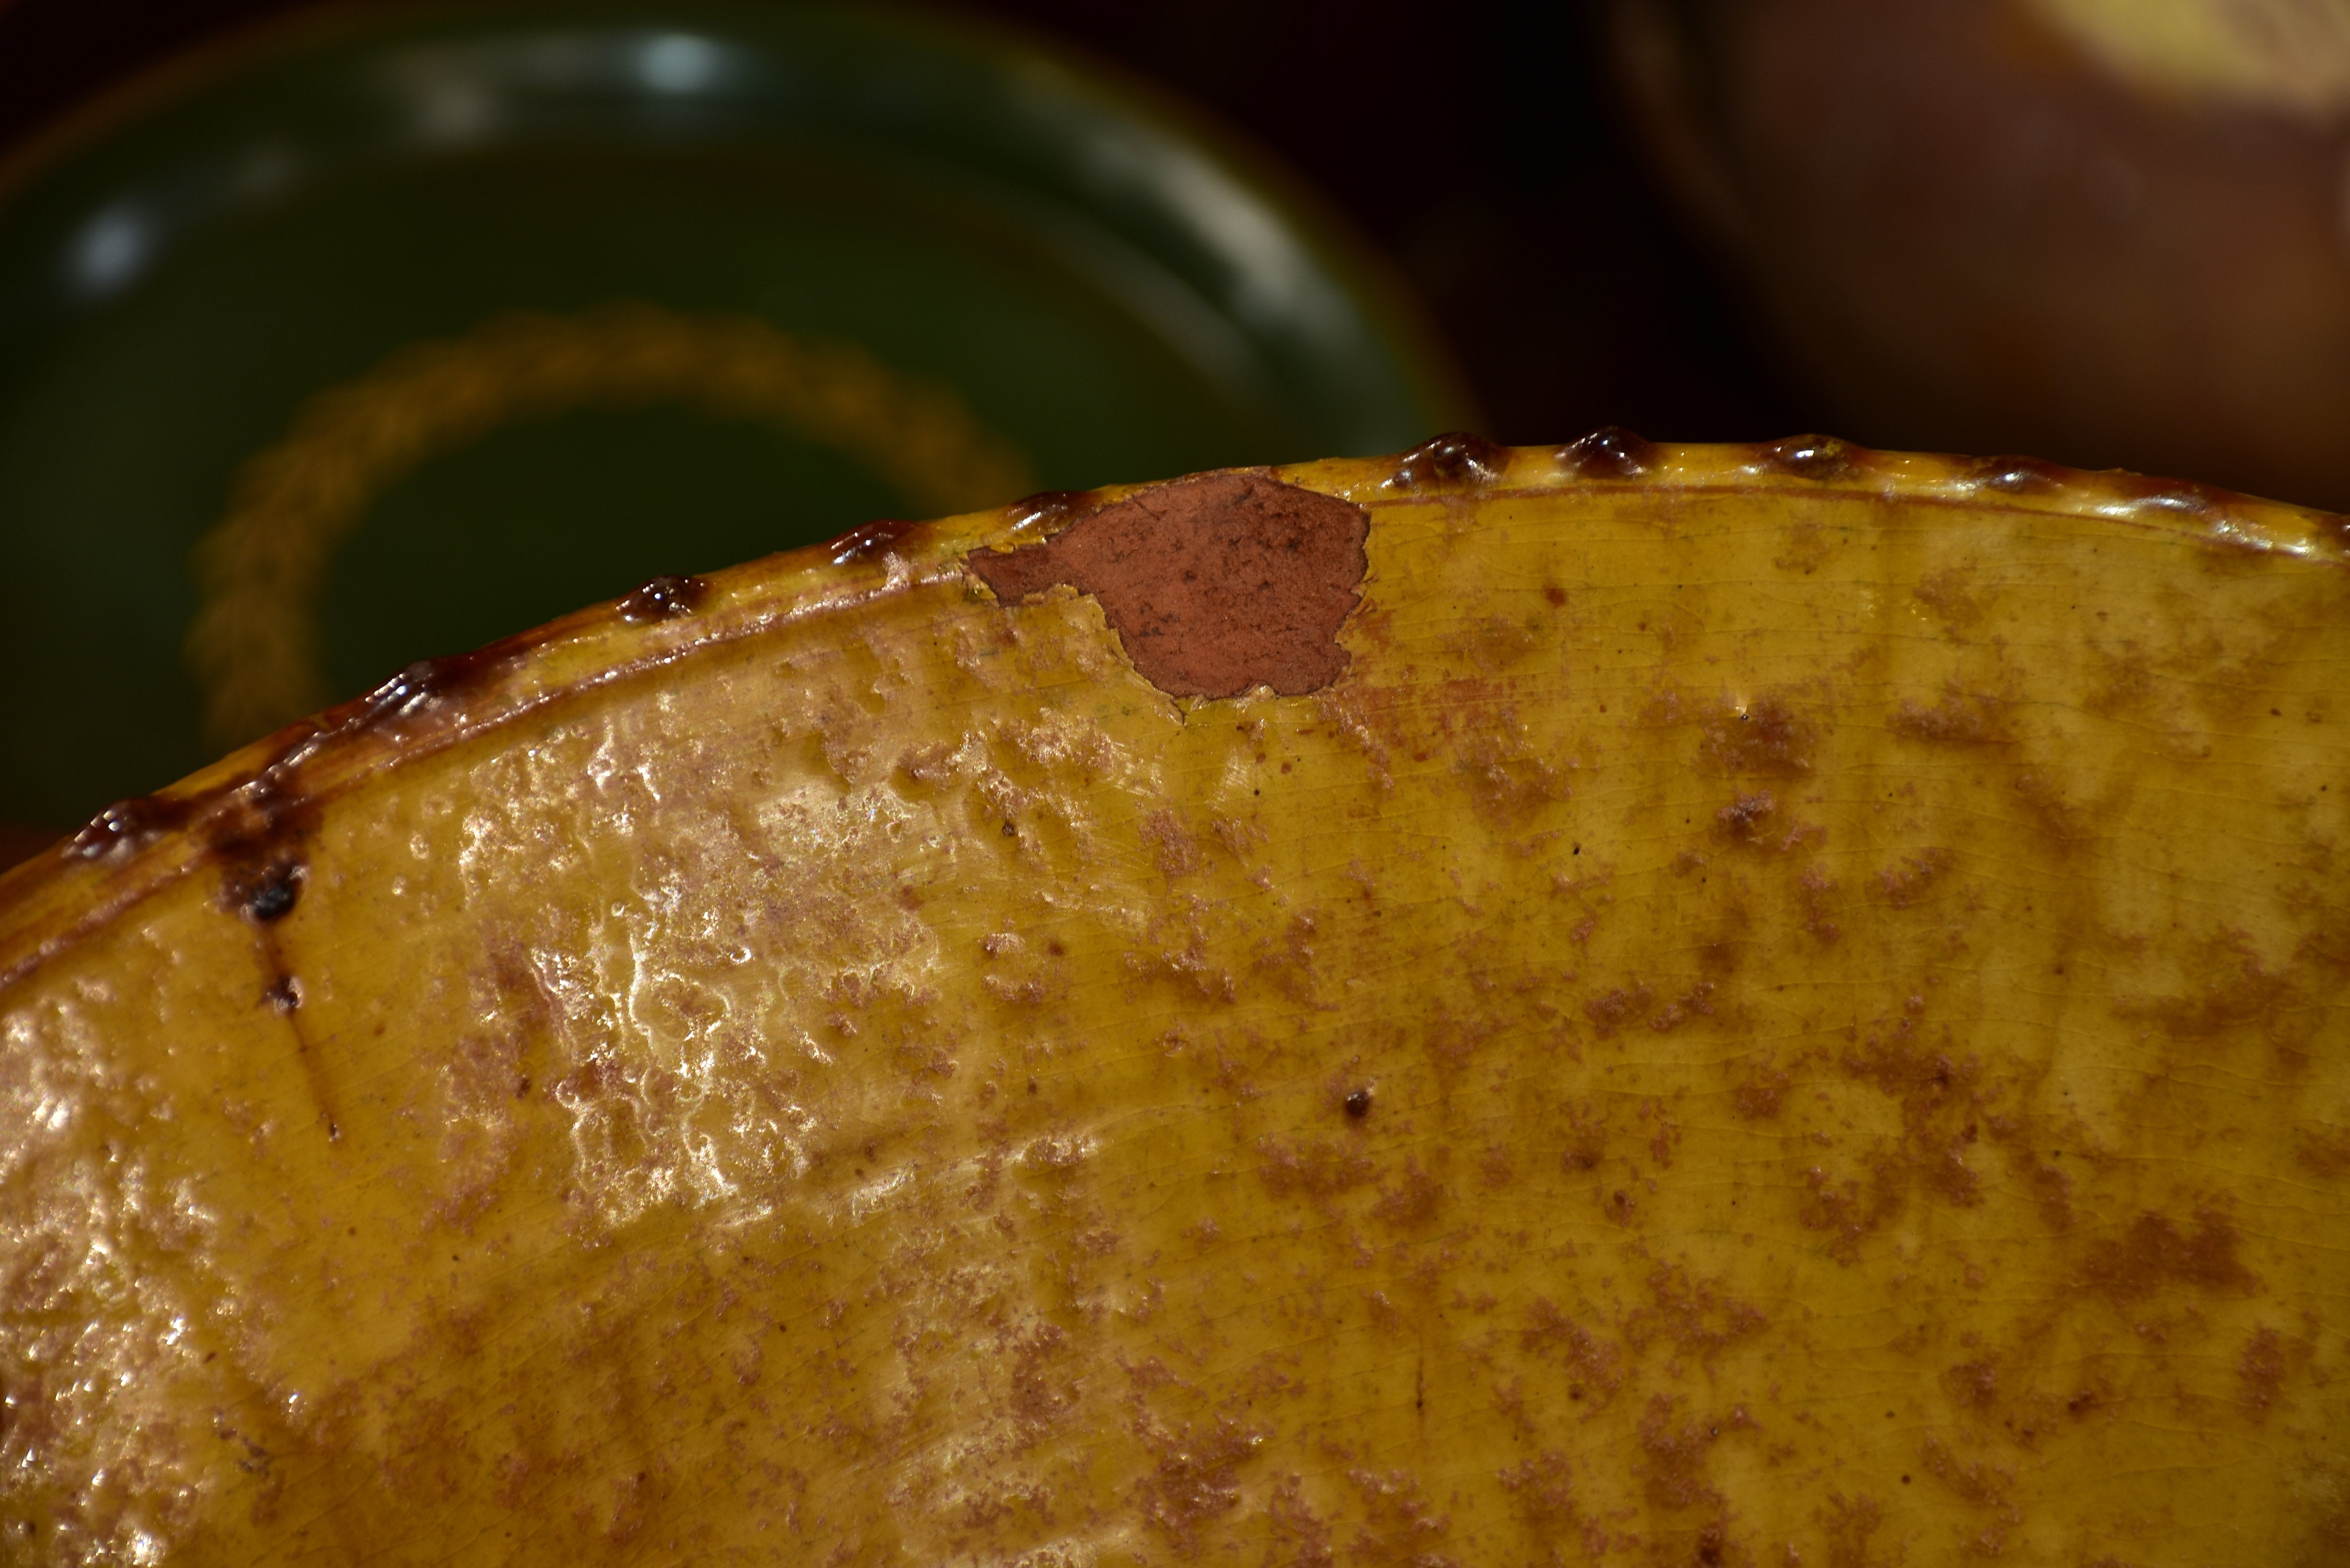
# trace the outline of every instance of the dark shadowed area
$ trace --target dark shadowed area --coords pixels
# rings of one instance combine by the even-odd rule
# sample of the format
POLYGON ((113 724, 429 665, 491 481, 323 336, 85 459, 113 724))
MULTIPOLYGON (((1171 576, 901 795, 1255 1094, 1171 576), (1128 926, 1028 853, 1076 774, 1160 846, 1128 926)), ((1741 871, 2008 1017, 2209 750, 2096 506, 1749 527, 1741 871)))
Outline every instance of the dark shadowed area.
MULTIPOLYGON (((1070 42, 1190 98, 1272 153, 1397 262, 1464 367, 1492 438, 1516 444, 1562 439, 1609 422, 1674 440, 1756 439, 1822 422, 1745 335, 1739 308, 1702 252, 1683 234, 1615 113, 1600 18, 1586 5, 1532 8, 1420 0, 1201 0, 1102 5, 1066 0, 1014 0, 957 8, 1070 42)), ((0 143, 18 144, 46 122, 140 68, 305 5, 282 0, 0 0, 0 143)))

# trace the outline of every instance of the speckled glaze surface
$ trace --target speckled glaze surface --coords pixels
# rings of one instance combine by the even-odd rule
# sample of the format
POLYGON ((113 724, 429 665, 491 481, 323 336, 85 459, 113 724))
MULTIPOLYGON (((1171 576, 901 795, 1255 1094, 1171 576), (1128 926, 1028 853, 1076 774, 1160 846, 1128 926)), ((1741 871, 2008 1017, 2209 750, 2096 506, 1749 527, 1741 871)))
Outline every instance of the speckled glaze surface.
POLYGON ((1443 439, 1409 454, 1032 501, 645 589, 470 657, 429 664, 92 826, 0 887, 0 1542, 20 1562, 1636 1563, 2314 1563, 2348 1553, 2349 901, 2341 891, 2350 596, 2341 520, 2165 481, 1794 441, 1669 448, 1609 431, 1556 449, 1443 439), (1297 691, 1170 696, 1149 672, 1219 686, 1254 659, 1297 691))

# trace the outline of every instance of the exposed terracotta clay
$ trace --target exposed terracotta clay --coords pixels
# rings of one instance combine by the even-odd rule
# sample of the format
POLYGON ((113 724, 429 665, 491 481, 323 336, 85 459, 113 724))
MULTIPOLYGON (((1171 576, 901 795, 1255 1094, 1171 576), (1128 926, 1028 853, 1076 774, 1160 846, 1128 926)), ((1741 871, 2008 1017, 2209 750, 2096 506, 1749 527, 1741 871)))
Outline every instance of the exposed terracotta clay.
POLYGON ((1003 553, 976 551, 965 565, 1005 603, 1014 603, 1062 583, 1096 598, 1139 673, 1169 695, 1227 699, 1265 685, 1280 695, 1303 695, 1330 685, 1348 664, 1335 636, 1357 600, 1367 562, 1367 514, 1361 507, 1312 491, 1244 473, 1216 473, 1156 486, 1085 516, 1045 542, 1003 553))

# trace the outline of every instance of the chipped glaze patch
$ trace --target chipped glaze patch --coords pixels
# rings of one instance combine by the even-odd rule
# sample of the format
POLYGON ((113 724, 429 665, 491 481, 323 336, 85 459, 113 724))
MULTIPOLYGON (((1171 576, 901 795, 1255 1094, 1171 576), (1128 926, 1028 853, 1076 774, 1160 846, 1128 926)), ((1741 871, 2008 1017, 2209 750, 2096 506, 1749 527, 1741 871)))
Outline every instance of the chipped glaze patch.
POLYGON ((1231 698, 1263 686, 1283 696, 1301 696, 1331 685, 1348 665, 1336 634, 1357 601, 1367 561, 1367 514, 1362 508, 1306 489, 1245 473, 1216 473, 1148 489, 1082 518, 1045 542, 1003 553, 974 552, 964 564, 1003 600, 1013 604, 1062 583, 1097 598, 1139 673, 1171 697, 1231 698))

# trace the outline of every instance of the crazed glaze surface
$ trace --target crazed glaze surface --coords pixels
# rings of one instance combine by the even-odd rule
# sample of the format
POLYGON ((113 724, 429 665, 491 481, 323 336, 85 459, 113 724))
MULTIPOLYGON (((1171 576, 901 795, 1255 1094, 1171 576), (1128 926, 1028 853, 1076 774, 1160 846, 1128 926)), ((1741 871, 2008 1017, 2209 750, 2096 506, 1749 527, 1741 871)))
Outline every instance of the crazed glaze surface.
POLYGON ((1064 585, 1007 606, 962 563, 1066 530, 1127 492, 857 535, 837 549, 668 585, 471 658, 426 665, 153 801, 126 803, 0 894, 0 1553, 28 1562, 1649 1563, 2318 1563, 2350 1556, 2348 936, 2342 865, 2350 590, 2335 520, 2158 482, 1840 447, 1670 448, 1611 432, 1555 451, 1436 443, 1399 462, 1315 464, 1267 475, 1367 509, 1367 569, 1328 683, 1299 695, 1173 700, 1141 677, 1097 602, 1064 585))

